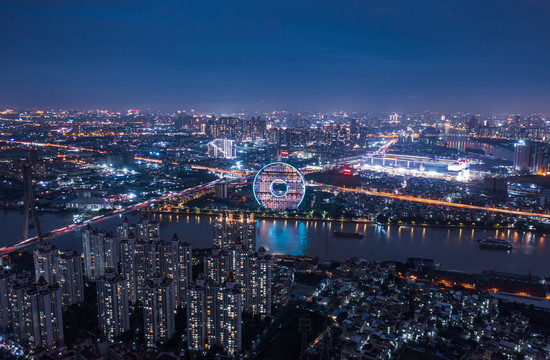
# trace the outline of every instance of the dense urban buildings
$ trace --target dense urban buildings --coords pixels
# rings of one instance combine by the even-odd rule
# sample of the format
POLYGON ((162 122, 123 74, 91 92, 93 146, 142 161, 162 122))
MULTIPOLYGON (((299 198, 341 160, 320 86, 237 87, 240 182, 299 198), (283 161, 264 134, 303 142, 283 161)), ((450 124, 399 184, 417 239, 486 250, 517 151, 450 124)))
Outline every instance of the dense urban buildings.
POLYGON ((191 244, 183 241, 175 234, 169 241, 161 240, 159 223, 144 214, 138 223, 132 225, 126 217, 117 227, 116 234, 86 226, 82 231, 83 255, 71 249, 58 250, 52 243, 42 242, 33 253, 35 275, 24 274, 18 275, 12 270, 0 268, 0 301, 10 305, 2 308, 2 328, 11 330, 16 344, 30 355, 46 351, 52 354, 63 349, 63 325, 62 310, 83 302, 86 291, 95 291, 97 302, 97 325, 101 337, 114 344, 132 331, 131 317, 140 312, 143 319, 141 336, 146 350, 154 351, 174 338, 176 333, 176 315, 186 307, 187 316, 179 321, 186 321, 187 347, 190 351, 199 351, 220 349, 228 355, 237 356, 243 349, 243 311, 262 318, 270 316, 272 303, 271 288, 273 259, 262 247, 256 252, 256 225, 252 215, 238 214, 223 214, 215 219, 216 225, 212 240, 218 244, 203 256, 204 272, 192 277, 193 258, 191 244), (83 263, 87 263, 88 272, 85 277, 83 263))
POLYGON ((272 260, 262 247, 255 253, 256 241, 255 223, 252 217, 245 216, 235 217, 231 214, 224 214, 215 219, 214 246, 210 253, 204 259, 204 272, 197 277, 188 289, 187 298, 187 316, 189 320, 188 333, 188 345, 191 350, 211 349, 220 345, 228 354, 234 354, 242 350, 242 329, 241 318, 243 312, 262 317, 271 315, 271 274, 272 260))
POLYGON ((527 145, 519 144, 515 146, 514 159, 514 170, 521 173, 525 173, 535 175, 546 175, 549 161, 548 147, 540 145, 527 145))
POLYGON ((64 334, 62 314, 62 303, 60 289, 58 283, 49 284, 41 274, 39 278, 36 282, 30 277, 18 277, 12 282, 9 291, 9 306, 11 311, 13 335, 18 344, 32 352, 39 352, 45 350, 51 350, 63 347, 64 338, 64 334))
POLYGON ((73 360, 275 360, 550 360, 550 112, 550 1, 382 1, 184 1, 154 2, 0 1, 0 18, 0 202, 0 359, 73 360))
MULTIPOLYGON (((550 184, 547 179, 548 152, 543 140, 547 130, 542 114, 529 120, 539 129, 524 138, 511 136, 518 120, 513 115, 454 114, 278 113, 218 115, 214 114, 156 114, 133 111, 124 113, 98 112, 46 112, 33 114, 44 123, 32 129, 41 136, 28 134, 27 123, 11 120, 6 123, 13 137, 0 139, 9 162, 0 162, 10 171, 24 163, 37 164, 33 187, 39 212, 70 214, 73 224, 42 232, 44 240, 33 248, 31 275, 14 272, 10 258, 0 272, 0 303, 10 305, 1 312, 1 326, 17 348, 30 354, 63 352, 63 342, 74 352, 76 341, 84 341, 84 332, 71 331, 48 338, 39 325, 26 326, 39 304, 51 304, 53 311, 47 319, 58 327, 74 328, 73 317, 86 311, 98 320, 89 326, 99 339, 83 347, 130 353, 170 351, 181 356, 249 356, 270 341, 247 332, 262 324, 265 334, 270 334, 270 321, 283 321, 280 317, 300 299, 294 277, 315 272, 330 277, 331 248, 367 236, 360 231, 330 230, 330 240, 309 264, 269 254, 281 249, 305 255, 310 244, 304 238, 303 224, 377 224, 381 236, 397 227, 423 228, 476 229, 542 232, 549 224, 550 184), (160 223, 200 215, 212 230, 199 248, 193 249, 197 234, 163 234, 160 223), (74 250, 57 243, 59 237, 75 232, 80 239, 74 250), (261 170, 273 161, 283 165, 274 173, 263 177, 261 170), (273 229, 266 233, 258 224, 272 221, 273 229), (302 191, 291 200, 294 179, 302 191), (254 179, 264 179, 263 188, 254 189, 254 179), (274 226, 279 220, 286 225, 282 232, 274 226), (63 135, 52 129, 73 128, 63 135), (296 233, 286 222, 297 223, 296 233), (265 202, 257 196, 261 193, 269 197, 265 202), (284 204, 275 209, 267 202, 284 204), (287 237, 288 245, 277 242, 287 237)), ((476 283, 476 291, 491 292, 497 284, 501 295, 507 291, 518 297, 545 299, 548 290, 541 281, 528 288, 462 275, 467 281, 431 273, 430 282, 453 281, 466 289, 476 283)), ((365 341, 373 346, 352 350, 348 341, 336 349, 342 357, 388 354, 385 339, 369 335, 365 341)), ((494 239, 484 234, 475 249, 507 248, 514 256, 517 244, 512 236, 494 239)), ((22 180, 17 176, 5 176, 0 188, 7 196, 2 198, 3 206, 18 208, 19 198, 10 195, 22 180)), ((37 238, 0 249, 13 254, 26 249, 37 238)), ((310 314, 323 314, 325 300, 321 300, 310 314)), ((309 328, 307 319, 293 325, 295 329, 309 328)), ((31 113, 9 114, 26 120, 31 113)), ((390 347, 407 348, 406 344, 390 342, 390 347)), ((313 299, 311 291, 305 297, 307 305, 313 299)), ((41 224, 28 220, 37 231, 41 224)), ((418 343, 424 334, 409 340, 418 343)), ((379 326, 369 322, 361 328, 379 326)))

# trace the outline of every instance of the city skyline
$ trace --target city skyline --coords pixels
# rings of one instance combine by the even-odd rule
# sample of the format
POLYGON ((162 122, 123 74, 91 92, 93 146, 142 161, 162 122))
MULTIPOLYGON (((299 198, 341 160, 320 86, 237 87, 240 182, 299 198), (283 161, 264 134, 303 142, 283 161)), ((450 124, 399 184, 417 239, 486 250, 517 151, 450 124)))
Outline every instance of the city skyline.
POLYGON ((178 360, 236 359, 365 360, 463 359, 550 359, 550 97, 550 0, 377 0, 179 1, 0 0, 0 230, 0 359, 178 360))
POLYGON ((152 9, 142 2, 101 5, 86 3, 76 5, 65 1, 48 4, 9 1, 2 4, 0 40, 9 51, 0 61, 0 107, 151 108, 166 110, 188 107, 226 113, 284 108, 294 111, 419 111, 423 110, 485 112, 497 111, 520 112, 549 112, 550 74, 547 59, 550 49, 545 37, 550 30, 546 20, 550 5, 545 1, 507 2, 447 2, 439 5, 424 1, 348 2, 345 6, 327 1, 297 4, 292 2, 216 4, 212 2, 193 4, 170 2, 152 9))

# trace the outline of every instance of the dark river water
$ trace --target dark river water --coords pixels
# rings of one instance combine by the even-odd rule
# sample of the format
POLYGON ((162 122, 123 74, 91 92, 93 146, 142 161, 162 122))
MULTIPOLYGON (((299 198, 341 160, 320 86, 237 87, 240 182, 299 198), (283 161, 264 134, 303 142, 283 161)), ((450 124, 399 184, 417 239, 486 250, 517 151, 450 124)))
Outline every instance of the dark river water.
MULTIPOLYGON (((550 276, 550 236, 543 234, 533 234, 508 230, 497 230, 448 228, 429 228, 402 226, 380 226, 372 224, 346 224, 322 222, 283 220, 257 220, 257 247, 263 246, 271 253, 316 256, 324 260, 326 253, 331 260, 345 260, 354 256, 371 261, 378 260, 392 260, 405 261, 407 257, 421 257, 433 259, 445 268, 468 271, 495 270, 526 274, 530 271, 533 275, 550 276), (503 238, 513 242, 513 250, 509 252, 489 250, 480 250, 475 240, 484 236, 503 238), (334 238, 334 231, 364 232, 364 239, 342 238, 334 238)), ((192 243, 195 248, 206 248, 212 246, 213 230, 213 218, 207 216, 183 215, 161 215, 157 217, 161 224, 161 237, 170 238, 175 232, 181 238, 192 243)), ((0 210, 0 247, 16 242, 21 236, 22 216, 18 211, 8 211, 0 210)), ((46 214, 41 216, 41 226, 46 230, 56 229, 72 222, 72 216, 67 214, 46 214)), ((60 248, 69 247, 81 250, 81 234, 79 230, 59 237, 52 241, 60 248)), ((97 225, 108 230, 114 230, 122 218, 116 217, 102 222, 97 225)), ((138 222, 138 215, 131 215, 130 222, 138 222)))

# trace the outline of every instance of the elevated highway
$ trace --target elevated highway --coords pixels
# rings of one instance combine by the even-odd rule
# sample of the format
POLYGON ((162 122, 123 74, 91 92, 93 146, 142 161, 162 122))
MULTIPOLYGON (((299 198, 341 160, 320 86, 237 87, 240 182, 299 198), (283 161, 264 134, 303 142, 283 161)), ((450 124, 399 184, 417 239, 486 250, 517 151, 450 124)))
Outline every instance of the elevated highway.
POLYGON ((441 200, 423 198, 406 195, 399 195, 391 193, 344 187, 318 183, 308 183, 309 186, 317 187, 329 191, 348 192, 352 192, 375 196, 384 197, 399 200, 442 206, 466 209, 499 213, 518 216, 524 216, 538 218, 550 219, 550 214, 540 213, 535 213, 523 211, 506 209, 491 207, 487 207, 449 202, 441 200))
MULTIPOLYGON (((141 203, 128 206, 124 208, 112 211, 106 214, 97 216, 78 224, 74 223, 61 228, 55 229, 51 231, 44 236, 44 241, 49 241, 54 239, 57 237, 71 232, 89 224, 93 225, 116 216, 123 215, 142 208, 167 200, 183 196, 214 187, 217 183, 224 183, 234 181, 236 179, 227 180, 223 180, 218 179, 209 183, 195 186, 176 193, 167 193, 160 197, 149 200, 141 203)), ((35 236, 9 246, 0 247, 0 256, 19 251, 38 243, 38 237, 35 236)))

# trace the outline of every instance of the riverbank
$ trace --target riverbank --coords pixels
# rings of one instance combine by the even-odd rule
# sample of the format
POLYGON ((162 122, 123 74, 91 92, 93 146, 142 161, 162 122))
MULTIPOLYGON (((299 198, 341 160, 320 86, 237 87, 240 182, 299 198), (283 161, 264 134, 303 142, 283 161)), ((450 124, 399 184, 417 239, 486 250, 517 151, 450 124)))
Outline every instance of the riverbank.
MULTIPOLYGON (((429 226, 400 224, 381 226, 371 221, 352 221, 344 219, 318 219, 302 216, 286 217, 275 214, 262 214, 258 211, 256 228, 257 247, 263 247, 273 254, 303 255, 338 261, 344 261, 354 256, 372 261, 392 260, 403 261, 410 257, 417 257, 438 259, 443 267, 472 272, 481 271, 488 268, 506 272, 519 273, 548 274, 547 260, 550 256, 549 235, 529 233, 520 230, 498 227, 469 227, 429 226), (497 238, 510 242, 513 247, 510 252, 480 249, 477 240, 484 237, 497 238), (360 238, 335 237, 335 232, 360 233, 364 235, 360 238)), ((207 211, 199 212, 190 210, 189 212, 161 212, 148 214, 160 223, 160 238, 169 239, 175 234, 193 244, 194 249, 212 247, 215 219, 221 212, 207 211)), ((0 227, 4 229, 4 236, 0 237, 0 246, 8 246, 20 240, 22 217, 18 211, 0 212, 0 227)), ((82 233, 78 230, 56 235, 50 241, 60 248, 70 247, 82 251, 82 233)), ((131 223, 138 223, 140 216, 137 212, 114 216, 99 222, 94 222, 91 226, 114 232, 126 216, 131 223)), ((71 215, 50 214, 41 216, 41 226, 49 231, 66 226, 72 222, 71 215)))
POLYGON ((470 225, 464 224, 460 225, 452 224, 443 224, 411 223, 404 222, 398 223, 381 223, 365 219, 342 219, 326 218, 299 216, 291 216, 271 214, 260 214, 253 212, 218 210, 209 210, 205 213, 204 210, 180 212, 157 210, 146 210, 147 213, 168 215, 185 216, 189 215, 200 216, 217 217, 225 213, 242 213, 253 214, 255 219, 266 220, 275 220, 300 221, 315 222, 332 223, 372 225, 408 227, 429 228, 471 229, 498 230, 512 230, 536 233, 544 233, 546 232, 524 229, 520 229, 513 226, 493 225, 470 225))

